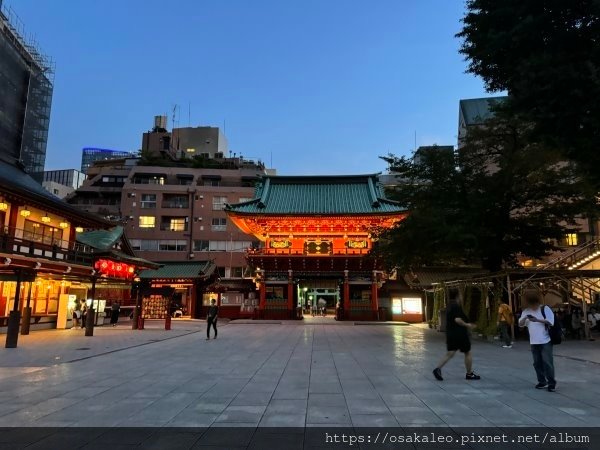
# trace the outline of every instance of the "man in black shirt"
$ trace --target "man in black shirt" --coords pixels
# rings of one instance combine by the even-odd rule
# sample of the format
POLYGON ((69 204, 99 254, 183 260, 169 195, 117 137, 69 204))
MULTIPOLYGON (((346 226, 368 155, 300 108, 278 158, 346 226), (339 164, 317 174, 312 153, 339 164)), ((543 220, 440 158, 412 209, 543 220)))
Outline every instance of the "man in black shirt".
POLYGON ((434 376, 438 380, 443 380, 441 372, 441 368, 460 350, 465 356, 466 380, 477 380, 481 377, 472 371, 472 363, 471 344, 468 330, 476 328, 474 324, 468 323, 468 319, 461 307, 458 290, 449 290, 449 302, 447 312, 446 328, 447 354, 433 371, 434 376))
POLYGON ((211 301, 211 305, 208 309, 207 320, 207 336, 206 340, 210 340, 210 328, 212 324, 214 331, 214 339, 218 338, 217 337, 217 326, 218 306, 216 306, 216 302, 213 298, 211 301))

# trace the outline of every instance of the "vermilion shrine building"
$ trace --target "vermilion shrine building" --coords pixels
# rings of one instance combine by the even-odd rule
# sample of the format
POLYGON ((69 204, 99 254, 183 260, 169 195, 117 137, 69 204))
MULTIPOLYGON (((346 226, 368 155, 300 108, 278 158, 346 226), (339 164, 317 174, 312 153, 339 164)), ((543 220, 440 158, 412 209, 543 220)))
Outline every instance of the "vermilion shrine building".
POLYGON ((254 235, 264 243, 263 248, 250 250, 247 256, 255 274, 258 287, 258 317, 266 319, 297 319, 311 306, 326 302, 328 311, 337 311, 338 318, 350 320, 373 320, 379 317, 378 294, 384 278, 382 263, 369 253, 373 246, 375 231, 392 226, 406 217, 407 211, 393 201, 387 199, 376 175, 358 175, 354 176, 267 176, 262 178, 251 201, 226 206, 226 211, 231 219, 242 231, 254 235))

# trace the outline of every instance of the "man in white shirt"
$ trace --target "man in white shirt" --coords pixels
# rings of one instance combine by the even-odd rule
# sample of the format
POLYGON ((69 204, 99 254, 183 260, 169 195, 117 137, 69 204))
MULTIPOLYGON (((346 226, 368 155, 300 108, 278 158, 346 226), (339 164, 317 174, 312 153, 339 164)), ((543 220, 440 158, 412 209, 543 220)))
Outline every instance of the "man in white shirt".
POLYGON ((540 295, 536 292, 529 292, 525 294, 524 300, 526 307, 522 312, 519 321, 519 326, 528 328, 533 359, 533 364, 537 375, 538 383, 534 388, 541 389, 547 388, 548 392, 554 392, 556 387, 556 381, 554 376, 553 349, 547 327, 554 325, 554 315, 550 307, 544 305, 540 305, 540 295), (544 308, 545 319, 541 311, 544 308))

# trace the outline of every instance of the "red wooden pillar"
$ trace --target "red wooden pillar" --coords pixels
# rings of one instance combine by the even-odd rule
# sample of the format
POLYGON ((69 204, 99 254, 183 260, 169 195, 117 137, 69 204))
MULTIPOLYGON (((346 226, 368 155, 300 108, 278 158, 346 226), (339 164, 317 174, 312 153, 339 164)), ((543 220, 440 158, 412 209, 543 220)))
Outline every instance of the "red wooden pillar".
POLYGON ((294 287, 292 274, 293 274, 292 270, 288 270, 288 282, 287 303, 287 307, 289 314, 290 319, 294 319, 295 317, 294 313, 293 300, 294 287))
POLYGON ((266 280, 264 279, 260 281, 259 296, 259 311, 260 317, 258 318, 263 318, 265 317, 266 309, 266 280))
POLYGON ((373 276, 373 278, 371 288, 371 304, 375 319, 376 318, 378 318, 378 292, 377 275, 374 271, 373 276))
POLYGON ((344 316, 345 319, 349 318, 350 304, 350 296, 349 279, 348 274, 349 276, 349 272, 348 270, 344 270, 344 275, 343 294, 344 316))

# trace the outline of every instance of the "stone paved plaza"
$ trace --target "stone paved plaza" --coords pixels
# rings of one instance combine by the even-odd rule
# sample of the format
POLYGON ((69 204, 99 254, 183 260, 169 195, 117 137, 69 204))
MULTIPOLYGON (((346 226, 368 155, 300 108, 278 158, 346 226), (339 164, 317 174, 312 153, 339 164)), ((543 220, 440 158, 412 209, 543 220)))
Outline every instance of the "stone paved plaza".
POLYGON ((430 371, 444 352, 444 335, 420 326, 360 325, 333 322, 329 325, 293 323, 275 324, 230 324, 221 326, 218 340, 205 341, 204 322, 176 322, 172 331, 150 329, 135 332, 125 328, 96 329, 96 336, 86 338, 77 330, 37 332, 21 338, 18 349, 0 349, 0 426, 136 427, 277 426, 508 426, 600 426, 600 365, 576 356, 580 354, 597 354, 598 346, 595 342, 567 342, 557 349, 556 365, 558 388, 555 394, 533 389, 535 378, 527 342, 519 342, 510 350, 484 341, 474 341, 475 370, 483 377, 478 381, 465 381, 462 360, 458 355, 444 369, 444 382, 435 381, 430 371))

